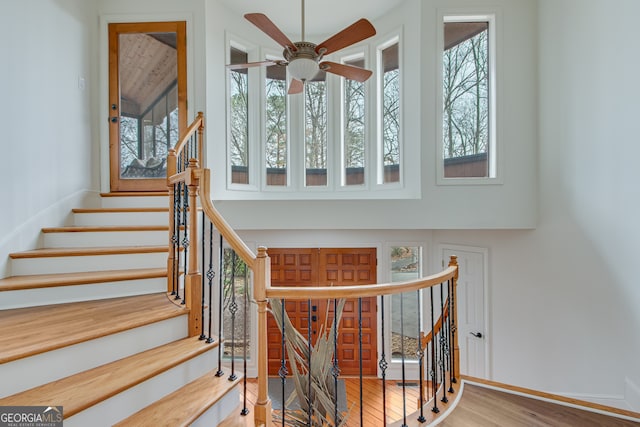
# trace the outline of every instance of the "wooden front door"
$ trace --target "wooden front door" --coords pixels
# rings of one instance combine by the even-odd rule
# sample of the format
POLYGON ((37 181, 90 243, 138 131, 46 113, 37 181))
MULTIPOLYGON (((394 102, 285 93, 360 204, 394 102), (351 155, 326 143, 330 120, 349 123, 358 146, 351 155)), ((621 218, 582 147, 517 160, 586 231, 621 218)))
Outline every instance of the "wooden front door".
MULTIPOLYGON (((376 248, 305 249, 281 249, 277 248, 268 250, 271 261, 271 279, 273 286, 306 286, 355 285, 374 284, 377 280, 376 248)), ((360 371, 360 360, 362 360, 362 375, 377 375, 377 355, 376 326, 377 322, 376 297, 362 299, 360 305, 357 299, 348 299, 345 304, 338 334, 338 361, 342 375, 358 375, 360 371), (359 315, 360 311, 362 320, 362 346, 359 345, 359 315)), ((285 305, 289 317, 298 330, 306 337, 311 321, 312 344, 323 326, 328 327, 333 323, 334 302, 323 300, 288 300, 285 305)), ((269 315, 268 326, 269 375, 276 375, 281 364, 281 335, 274 319, 269 315)))
POLYGON ((166 159, 169 149, 174 147, 182 132, 187 128, 186 87, 186 22, 149 22, 145 23, 109 23, 109 119, 110 171, 110 191, 166 191, 166 159))

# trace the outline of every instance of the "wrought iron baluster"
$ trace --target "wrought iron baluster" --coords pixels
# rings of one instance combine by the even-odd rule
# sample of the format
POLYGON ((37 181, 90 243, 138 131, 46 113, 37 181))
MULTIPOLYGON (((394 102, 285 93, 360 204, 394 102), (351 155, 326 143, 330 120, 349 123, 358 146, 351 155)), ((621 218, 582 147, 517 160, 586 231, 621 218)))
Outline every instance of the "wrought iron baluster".
POLYGON ((218 310, 218 337, 220 344, 218 347, 218 369, 216 373, 217 378, 225 374, 222 369, 222 348, 224 344, 223 335, 223 321, 224 299, 223 293, 225 272, 224 268, 223 251, 223 236, 220 234, 219 241, 219 287, 218 310))
POLYGON ((439 333, 439 337, 441 348, 441 370, 443 385, 443 396, 440 402, 448 403, 448 399, 446 394, 447 390, 446 385, 447 380, 446 375, 446 364, 447 352, 448 352, 445 339, 444 326, 445 319, 444 318, 445 314, 444 307, 445 302, 444 299, 443 285, 444 284, 440 283, 441 319, 442 317, 441 325, 441 329, 439 333))
POLYGON ((213 223, 209 220, 209 262, 207 274, 209 295, 208 302, 209 302, 208 313, 208 332, 207 343, 211 343, 215 341, 212 336, 212 318, 213 312, 212 308, 213 280, 215 277, 215 273, 213 265, 213 223))
POLYGON ((451 302, 451 282, 450 278, 447 282, 447 299, 448 315, 446 320, 447 330, 447 336, 449 351, 448 355, 449 377, 449 385, 450 383, 449 393, 454 393, 455 391, 453 387, 453 379, 454 375, 453 370, 453 351, 451 337, 452 330, 451 325, 451 319, 453 318, 453 314, 451 302))
POLYGON ((286 400, 285 391, 286 378, 288 371, 286 365, 286 358, 285 354, 286 340, 284 323, 285 315, 285 300, 281 298, 281 319, 283 319, 283 324, 281 337, 281 365, 279 369, 278 374, 281 380, 281 384, 282 420, 282 427, 285 427, 286 410, 285 405, 286 400))
MULTIPOLYGON (((199 338, 201 340, 206 340, 207 337, 205 333, 205 292, 206 288, 205 284, 206 274, 201 275, 201 294, 201 334, 199 338)), ((206 253, 206 239, 205 228, 206 224, 205 221, 206 217, 204 211, 202 213, 201 225, 202 229, 201 238, 201 261, 204 265, 206 253)))
POLYGON ((311 305, 311 301, 309 298, 308 303, 308 311, 307 315, 308 331, 308 388, 308 394, 306 398, 308 417, 308 425, 311 426, 312 424, 312 403, 311 405, 312 391, 312 338, 311 305))
POLYGON ((176 250, 174 259, 175 261, 175 281, 174 285, 175 289, 174 300, 180 300, 180 271, 181 265, 180 261, 181 239, 182 218, 183 210, 182 183, 178 182, 177 185, 177 189, 176 216, 175 214, 176 223, 175 227, 176 231, 176 250))
MULTIPOLYGON (((448 281, 450 289, 450 337, 451 335, 450 341, 454 346, 456 341, 455 337, 457 330, 457 326, 455 323, 455 312, 457 309, 456 307, 454 282, 452 278, 448 281)), ((451 352, 451 364, 452 368, 451 371, 451 383, 457 383, 457 379, 455 375, 456 369, 455 360, 455 347, 451 352)))
POLYGON ((386 361, 385 348, 385 312, 384 295, 382 295, 380 304, 381 308, 381 346, 382 350, 379 365, 381 373, 383 401, 382 400, 383 408, 383 425, 386 425, 386 371, 388 367, 388 362, 386 361))
POLYGON ((247 266, 243 263, 244 280, 243 284, 244 288, 243 297, 243 408, 240 415, 246 416, 249 412, 247 405, 247 335, 247 317, 249 316, 247 307, 248 299, 248 283, 247 266))
POLYGON ((334 380, 334 388, 335 392, 333 398, 334 396, 334 424, 338 426, 338 378, 340 371, 338 363, 338 341, 337 336, 338 332, 337 328, 338 328, 337 316, 338 308, 338 302, 336 298, 333 301, 334 314, 333 323, 333 337, 334 355, 333 360, 332 373, 334 380))
POLYGON ((171 295, 176 295, 177 291, 179 276, 179 258, 180 254, 179 249, 179 234, 180 230, 179 207, 179 202, 180 183, 173 183, 173 194, 174 198, 173 203, 173 210, 174 214, 173 221, 173 235, 171 236, 171 240, 173 247, 173 257, 172 261, 173 265, 173 282, 171 295))
POLYGON ((420 414, 417 420, 422 423, 426 422, 426 419, 424 415, 424 377, 423 373, 424 365, 424 352, 422 346, 421 334, 422 326, 422 317, 421 308, 422 304, 421 296, 421 292, 416 290, 418 305, 417 322, 418 326, 418 330, 417 339, 418 345, 417 354, 419 365, 419 395, 420 403, 419 407, 420 411, 420 414))
MULTIPOLYGON (((188 269, 188 251, 190 243, 189 238, 188 228, 189 228, 188 222, 189 200, 189 191, 188 187, 185 182, 183 186, 184 199, 183 204, 183 216, 184 234, 183 238, 182 243, 184 250, 184 278, 186 278, 189 272, 188 269)), ((186 290, 183 290, 183 294, 181 304, 184 305, 186 304, 186 290)))
POLYGON ((235 275, 236 271, 236 264, 237 260, 235 251, 232 250, 231 253, 232 266, 231 271, 231 302, 229 308, 231 315, 231 374, 228 379, 233 382, 237 377, 235 370, 235 320, 238 307, 236 299, 236 279, 235 275))
POLYGON ((407 427, 406 397, 406 368, 405 347, 404 324, 404 294, 397 294, 400 299, 400 327, 401 349, 401 362, 402 384, 402 394, 403 416, 403 422, 402 427, 407 427))
POLYGON ((360 409, 360 426, 364 426, 363 417, 364 412, 363 403, 363 364, 362 360, 363 356, 362 340, 363 336, 362 331, 362 298, 358 298, 358 326, 359 348, 359 371, 360 409))
POLYGON ((437 413, 441 412, 437 406, 437 398, 436 400, 437 392, 437 360, 435 334, 434 311, 434 303, 433 286, 430 289, 430 297, 431 319, 431 358, 432 364, 430 374, 431 374, 432 388, 432 392, 434 405, 431 412, 437 413))

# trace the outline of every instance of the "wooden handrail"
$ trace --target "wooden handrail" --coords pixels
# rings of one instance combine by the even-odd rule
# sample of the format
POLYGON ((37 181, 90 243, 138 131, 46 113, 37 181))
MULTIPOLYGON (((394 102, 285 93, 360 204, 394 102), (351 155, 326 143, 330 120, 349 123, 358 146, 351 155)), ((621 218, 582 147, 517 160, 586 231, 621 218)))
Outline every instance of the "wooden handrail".
POLYGON ((266 292, 267 298, 304 299, 312 299, 355 298, 388 295, 420 290, 438 285, 454 277, 457 271, 457 267, 451 266, 437 274, 410 281, 368 285, 352 286, 335 286, 313 287, 267 286, 266 292))
POLYGON ((253 270, 255 265, 256 256, 248 247, 231 226, 226 221, 213 204, 210 197, 210 169, 200 169, 194 172, 198 175, 200 183, 199 192, 201 205, 205 214, 232 248, 248 266, 253 270))
POLYGON ((204 116, 202 112, 198 112, 198 113, 192 124, 188 127, 184 134, 181 138, 176 144, 173 148, 177 157, 180 154, 188 142, 190 137, 197 131, 202 131, 204 126, 204 116))
POLYGON ((442 329, 443 319, 447 319, 449 314, 449 297, 445 301, 445 308, 443 313, 439 317, 433 328, 429 333, 425 335, 421 330, 420 335, 421 345, 423 349, 433 340, 433 336, 437 335, 440 331, 442 329))
MULTIPOLYGON (((452 257, 450 264, 446 269, 439 273, 411 281, 355 286, 321 286, 309 287, 271 286, 270 271, 270 261, 266 247, 259 247, 257 255, 251 250, 228 223, 214 205, 211 196, 211 173, 209 169, 202 168, 199 159, 190 159, 184 170, 178 171, 176 160, 190 139, 197 132, 196 138, 198 158, 202 152, 204 125, 203 113, 199 113, 173 150, 169 152, 167 170, 167 184, 172 205, 175 184, 180 182, 189 187, 189 207, 196 206, 195 194, 198 194, 203 212, 229 245, 251 270, 253 275, 253 299, 257 305, 258 353, 257 361, 258 375, 258 392, 254 412, 255 425, 271 426, 271 403, 268 393, 267 321, 268 303, 270 298, 298 300, 322 299, 360 298, 399 294, 437 286, 448 281, 453 281, 452 294, 446 299, 446 308, 439 318, 434 331, 427 336, 421 335, 422 342, 427 340, 442 329, 443 318, 450 316, 453 322, 452 335, 453 354, 455 377, 459 377, 459 351, 455 329, 457 322, 455 304, 451 314, 448 305, 456 303, 456 284, 458 276, 456 257, 452 257)), ((197 253, 193 248, 189 253, 188 269, 189 273, 185 279, 185 289, 187 305, 194 314, 190 317, 190 336, 199 332, 197 326, 199 307, 197 297, 202 291, 201 284, 202 274, 197 262, 197 253)), ((198 223, 195 215, 196 209, 189 209, 189 240, 195 242, 197 234, 194 224, 198 223)), ((174 249, 170 251, 167 268, 170 272, 168 289, 171 288, 177 254, 174 249)), ((170 249, 175 217, 173 212, 170 216, 170 249)))

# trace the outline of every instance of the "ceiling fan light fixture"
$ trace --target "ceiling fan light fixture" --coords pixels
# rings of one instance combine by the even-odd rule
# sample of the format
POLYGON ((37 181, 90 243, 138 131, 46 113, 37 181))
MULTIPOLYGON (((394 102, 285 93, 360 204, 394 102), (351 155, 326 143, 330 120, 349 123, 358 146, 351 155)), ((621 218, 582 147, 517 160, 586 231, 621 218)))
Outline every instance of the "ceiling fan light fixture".
POLYGON ((290 61, 288 67, 289 72, 292 78, 305 82, 311 80, 318 73, 319 69, 318 62, 312 59, 308 58, 301 57, 303 58, 296 58, 290 61))

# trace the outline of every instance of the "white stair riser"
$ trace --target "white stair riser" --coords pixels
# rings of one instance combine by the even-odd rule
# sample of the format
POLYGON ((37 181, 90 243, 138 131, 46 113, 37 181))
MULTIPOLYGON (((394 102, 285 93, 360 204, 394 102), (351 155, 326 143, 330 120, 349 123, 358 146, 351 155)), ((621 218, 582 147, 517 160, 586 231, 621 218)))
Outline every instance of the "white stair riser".
POLYGON ((168 196, 152 196, 130 197, 121 197, 101 197, 101 206, 104 208, 123 208, 156 207, 165 208, 169 206, 169 200, 168 196))
POLYGON ((42 274, 49 274, 98 271, 143 268, 165 268, 168 254, 165 252, 159 252, 155 253, 142 253, 107 255, 95 255, 60 257, 20 258, 11 260, 12 273, 15 276, 42 274))
POLYGON ((94 232, 64 232, 44 233, 44 248, 98 247, 133 246, 154 246, 165 245, 169 242, 168 235, 168 231, 98 231, 94 232))
POLYGON ((64 420, 65 427, 84 427, 88 426, 101 427, 110 426, 160 399, 210 371, 217 366, 216 358, 217 354, 216 348, 212 347, 213 349, 171 369, 116 395, 73 416, 64 420))
MULTIPOLYGON (((240 398, 239 389, 237 385, 233 390, 231 390, 207 411, 191 424, 190 427, 209 427, 218 425, 234 411, 238 411, 236 416, 243 417, 239 414, 241 409, 238 406, 238 402, 240 398)), ((245 416, 250 418, 251 421, 255 415, 251 412, 245 416)))
POLYGON ((20 290, 2 292, 0 296, 0 310, 74 302, 105 299, 163 292, 167 290, 167 277, 154 278, 87 284, 20 290))
POLYGON ((29 357, 0 365, 0 398, 22 391, 84 371, 185 337, 188 323, 187 315, 185 315, 143 326, 133 329, 29 357))
POLYGON ((103 212, 73 213, 74 225, 79 226, 125 226, 148 225, 158 225, 167 226, 168 224, 169 216, 168 212, 103 212))

